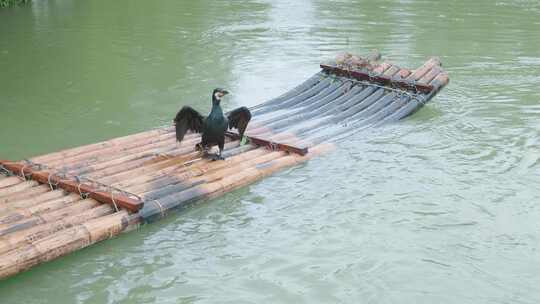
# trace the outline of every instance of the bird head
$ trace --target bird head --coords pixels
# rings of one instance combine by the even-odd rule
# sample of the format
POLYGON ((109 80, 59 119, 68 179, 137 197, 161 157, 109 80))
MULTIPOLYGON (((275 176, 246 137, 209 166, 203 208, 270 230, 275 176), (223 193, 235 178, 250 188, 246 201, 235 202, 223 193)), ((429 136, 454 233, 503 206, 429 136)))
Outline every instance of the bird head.
POLYGON ((216 88, 213 92, 212 96, 212 100, 219 103, 219 102, 223 96, 224 96, 230 93, 226 90, 221 88, 216 88))

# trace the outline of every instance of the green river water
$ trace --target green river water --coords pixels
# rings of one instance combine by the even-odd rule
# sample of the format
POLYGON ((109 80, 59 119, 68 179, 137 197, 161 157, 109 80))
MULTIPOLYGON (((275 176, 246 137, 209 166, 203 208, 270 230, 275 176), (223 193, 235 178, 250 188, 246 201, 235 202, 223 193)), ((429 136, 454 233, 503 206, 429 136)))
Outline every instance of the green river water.
POLYGON ((343 50, 361 54, 378 48, 385 58, 402 66, 415 68, 432 55, 439 56, 452 81, 430 104, 402 122, 364 131, 340 143, 336 151, 133 232, 88 248, 0 282, 0 303, 482 303, 540 303, 540 11, 540 2, 524 0, 439 1, 265 0, 239 1, 179 0, 149 1, 105 1, 35 0, 28 6, 0 9, 0 158, 19 159, 169 124, 178 107, 189 103, 206 112, 212 88, 222 86, 233 92, 224 108, 255 105, 292 88, 319 70, 318 64, 343 50))

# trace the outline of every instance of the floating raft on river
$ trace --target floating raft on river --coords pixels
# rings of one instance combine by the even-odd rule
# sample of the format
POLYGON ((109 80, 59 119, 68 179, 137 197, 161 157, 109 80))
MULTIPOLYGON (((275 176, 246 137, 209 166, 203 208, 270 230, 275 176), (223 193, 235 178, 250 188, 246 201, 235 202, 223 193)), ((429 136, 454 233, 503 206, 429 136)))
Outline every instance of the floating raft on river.
POLYGON ((350 66, 343 60, 321 65, 322 70, 295 88, 276 98, 251 108, 253 118, 246 133, 250 139, 248 144, 240 145, 235 133, 229 133, 224 152, 225 161, 213 161, 202 159, 194 147, 201 137, 196 134, 188 134, 180 145, 175 143, 174 127, 166 127, 35 157, 18 162, 0 161, 0 280, 34 266, 135 228, 144 223, 164 217, 172 210, 184 207, 194 202, 219 196, 234 189, 247 185, 279 170, 303 162, 332 148, 332 143, 362 129, 402 119, 420 108, 448 83, 448 77, 437 58, 431 58, 416 70, 405 69, 380 60, 379 54, 372 54, 368 60, 360 59, 365 65, 350 66))

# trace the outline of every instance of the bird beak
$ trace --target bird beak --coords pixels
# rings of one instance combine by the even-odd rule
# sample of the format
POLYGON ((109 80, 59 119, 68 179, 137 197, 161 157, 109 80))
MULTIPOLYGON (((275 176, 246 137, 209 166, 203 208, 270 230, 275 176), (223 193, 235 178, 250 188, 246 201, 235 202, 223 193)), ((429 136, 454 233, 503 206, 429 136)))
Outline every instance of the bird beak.
POLYGON ((229 94, 229 91, 224 90, 222 91, 223 95, 225 95, 229 94))

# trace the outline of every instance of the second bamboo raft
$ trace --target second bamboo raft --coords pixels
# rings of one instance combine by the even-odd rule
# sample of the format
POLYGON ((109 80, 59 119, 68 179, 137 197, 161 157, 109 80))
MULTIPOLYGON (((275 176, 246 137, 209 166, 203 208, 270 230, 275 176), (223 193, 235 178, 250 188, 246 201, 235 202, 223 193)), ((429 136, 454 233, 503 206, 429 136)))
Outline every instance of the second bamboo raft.
POLYGON ((362 129, 402 119, 420 108, 448 83, 448 76, 442 69, 439 59, 431 58, 413 72, 386 62, 377 61, 380 57, 376 54, 368 58, 369 67, 349 68, 338 62, 321 65, 322 70, 289 92, 252 108, 253 118, 245 134, 262 140, 241 146, 237 140, 228 139, 224 150, 225 161, 203 160, 193 146, 201 140, 199 135, 189 134, 180 145, 175 144, 174 127, 166 127, 35 157, 28 160, 16 162, 0 161, 0 280, 34 266, 135 228, 142 223, 162 218, 172 211, 194 202, 215 197, 258 180, 283 168, 292 166, 332 149, 334 142, 362 129), (281 147, 292 147, 309 153, 302 155, 281 147))

